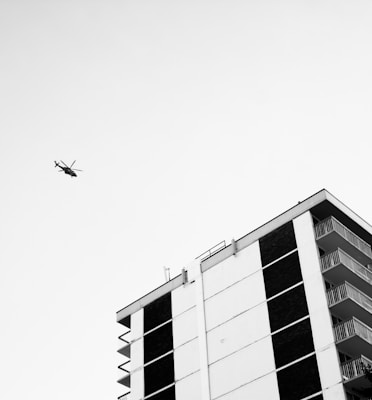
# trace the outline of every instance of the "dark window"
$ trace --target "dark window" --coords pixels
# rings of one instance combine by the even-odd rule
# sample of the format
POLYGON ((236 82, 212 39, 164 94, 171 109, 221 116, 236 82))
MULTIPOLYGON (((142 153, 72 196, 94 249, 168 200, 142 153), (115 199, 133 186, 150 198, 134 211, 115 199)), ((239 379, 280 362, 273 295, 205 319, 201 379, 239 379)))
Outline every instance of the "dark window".
POLYGON ((279 387, 280 398, 287 400, 298 400, 320 391, 321 387, 317 363, 315 355, 308 358, 277 372, 278 383, 279 387))
POLYGON ((343 353, 339 352, 338 351, 340 362, 342 363, 346 362, 352 359, 351 358, 351 357, 343 353))
POLYGON ((167 293, 167 294, 161 297, 148 305, 144 307, 144 332, 146 332, 165 322, 170 319, 172 315, 171 310, 171 293, 167 293))
POLYGON ((313 224, 314 226, 318 223, 321 221, 316 217, 313 215, 312 216, 313 224))
POLYGON ((175 400, 175 386, 173 386, 169 388, 149 398, 149 400, 175 400))
POLYGON ((276 367, 279 368, 314 351, 312 333, 309 318, 283 330, 272 336, 275 359, 276 367))
POLYGON ((335 325, 342 322, 342 319, 339 318, 333 315, 331 315, 333 325, 335 325))
POLYGON ((295 237, 293 225, 292 221, 291 221, 271 232, 259 240, 261 255, 262 265, 264 266, 284 255, 297 247, 295 237))
POLYGON ((325 287, 327 290, 332 288, 333 286, 334 285, 330 282, 326 280, 325 281, 325 287))
POLYGON ((347 400, 361 400, 361 398, 359 396, 346 392, 347 400))
POLYGON ((173 353, 168 355, 144 367, 145 389, 145 395, 148 395, 159 390, 164 387, 168 386, 174 382, 174 366, 173 353))
POLYGON ((299 259, 297 251, 271 265, 263 270, 264 279, 265 283, 266 294, 267 298, 271 297, 301 281, 302 281, 302 276, 301 272, 299 259))
POLYGON ((269 301, 268 302, 268 307, 271 330, 273 332, 299 319, 308 315, 308 311, 304 289, 304 285, 300 285, 269 301))
POLYGON ((144 362, 146 363, 164 354, 173 349, 172 321, 156 329, 148 334, 144 336, 144 362))

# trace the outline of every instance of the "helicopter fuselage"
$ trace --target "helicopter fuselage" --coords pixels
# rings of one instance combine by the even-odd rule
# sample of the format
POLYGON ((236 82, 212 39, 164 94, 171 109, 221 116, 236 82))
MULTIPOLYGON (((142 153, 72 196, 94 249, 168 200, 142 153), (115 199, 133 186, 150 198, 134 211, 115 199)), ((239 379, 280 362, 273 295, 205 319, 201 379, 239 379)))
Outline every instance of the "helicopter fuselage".
POLYGON ((70 175, 72 177, 77 177, 77 175, 70 167, 66 167, 61 165, 57 162, 55 160, 55 167, 59 167, 60 169, 64 171, 64 173, 70 175))
POLYGON ((65 168, 61 167, 63 169, 64 173, 70 175, 72 177, 77 177, 77 175, 74 171, 69 168, 65 168))

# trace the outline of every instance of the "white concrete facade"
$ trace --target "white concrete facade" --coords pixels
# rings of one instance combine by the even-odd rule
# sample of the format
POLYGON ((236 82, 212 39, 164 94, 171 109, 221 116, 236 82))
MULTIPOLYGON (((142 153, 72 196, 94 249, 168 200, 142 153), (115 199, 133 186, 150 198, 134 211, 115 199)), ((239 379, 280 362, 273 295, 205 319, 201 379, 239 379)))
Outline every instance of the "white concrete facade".
MULTIPOLYGON (((300 261, 301 270, 303 277, 314 343, 322 387, 324 400, 330 400, 334 397, 332 389, 339 386, 342 382, 342 378, 341 374, 336 346, 332 326, 332 322, 328 307, 326 293, 319 260, 319 253, 316 243, 311 213, 309 211, 293 220, 300 261)), ((342 390, 342 394, 338 391, 338 399, 345 399, 345 395, 342 390)))
MULTIPOLYGON (((265 400, 316 400, 347 400, 352 395, 362 400, 363 384, 357 375, 349 377, 345 376, 344 364, 354 356, 351 344, 346 352, 335 336, 334 329, 333 312, 330 308, 326 285, 334 286, 329 277, 324 274, 324 259, 338 240, 332 237, 329 241, 320 242, 314 227, 329 216, 336 215, 367 242, 372 243, 372 228, 327 192, 323 191, 297 206, 236 242, 234 251, 231 245, 206 260, 193 260, 186 269, 188 278, 179 277, 124 309, 118 313, 118 321, 125 321, 130 316, 131 342, 130 394, 118 397, 122 400, 167 400, 171 399, 184 400, 241 400, 253 398, 265 400), (144 308, 169 292, 171 296, 172 348, 148 363, 144 362, 145 343, 148 332, 144 332, 144 308), (287 225, 293 229, 295 245, 263 265, 262 258, 265 247, 260 241, 287 225), (172 381, 151 393, 145 392, 145 381, 156 378, 146 377, 146 367, 171 354, 175 373, 172 381), (295 384, 296 379, 290 377, 297 366, 311 365, 314 370, 314 382, 306 389, 298 389, 298 394, 288 395, 288 382, 295 384), (303 287, 306 311, 293 311, 302 299, 288 302, 289 321, 282 324, 275 319, 275 315, 283 309, 281 302, 293 295, 300 296, 303 287), (296 334, 303 335, 304 349, 291 349, 291 342, 286 341, 286 332, 290 335, 296 334), (299 272, 295 263, 281 274, 274 271, 294 258, 289 256, 298 254, 299 272), (288 270, 295 280, 286 282, 288 270), (274 295, 268 296, 268 290, 274 290, 274 295), (310 332, 305 331, 308 324, 310 332)), ((273 239, 273 251, 280 251, 281 244, 273 239)), ((286 233, 282 238, 284 248, 291 235, 286 233)), ((156 333, 157 326, 150 331, 156 333)), ((359 350, 355 348, 355 357, 359 350)))

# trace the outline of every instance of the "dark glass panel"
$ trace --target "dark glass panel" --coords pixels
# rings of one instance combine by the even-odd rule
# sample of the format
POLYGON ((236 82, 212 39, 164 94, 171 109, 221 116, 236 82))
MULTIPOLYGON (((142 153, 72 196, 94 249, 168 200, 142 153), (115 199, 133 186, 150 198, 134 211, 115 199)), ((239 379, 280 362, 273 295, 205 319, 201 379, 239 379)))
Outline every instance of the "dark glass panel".
POLYGON ((148 334, 144 336, 144 362, 146 363, 164 354, 173 349, 173 343, 172 322, 170 322, 156 329, 148 334))
POLYGON ((276 367, 279 368, 314 351, 313 339, 309 318, 283 330, 272 336, 275 359, 276 367))
POLYGON ((317 363, 315 355, 308 358, 281 370, 277 372, 278 383, 279 387, 280 398, 287 400, 298 400, 311 395, 312 394, 321 391, 321 387, 317 363))
POLYGON ((144 332, 146 332, 165 322, 170 319, 171 319, 172 315, 171 308, 171 294, 170 292, 156 300, 148 305, 144 307, 144 332))
POLYGON ((297 247, 295 237, 293 225, 292 221, 291 221, 271 232, 263 237, 259 240, 261 255, 262 265, 264 266, 284 255, 297 247))
POLYGON ((308 311, 305 293, 303 285, 300 285, 269 301, 268 302, 268 307, 271 330, 273 332, 299 319, 308 315, 308 311))
POLYGON ((173 386, 169 388, 149 398, 149 400, 175 400, 175 386, 173 386))
POLYGON ((299 259, 298 252, 295 252, 264 269, 263 272, 265 284, 266 294, 267 298, 271 297, 301 281, 302 281, 302 277, 299 259))
POLYGON ((174 382, 174 366, 173 353, 168 355, 144 367, 145 389, 145 395, 148 395, 159 390, 164 387, 168 386, 174 382))

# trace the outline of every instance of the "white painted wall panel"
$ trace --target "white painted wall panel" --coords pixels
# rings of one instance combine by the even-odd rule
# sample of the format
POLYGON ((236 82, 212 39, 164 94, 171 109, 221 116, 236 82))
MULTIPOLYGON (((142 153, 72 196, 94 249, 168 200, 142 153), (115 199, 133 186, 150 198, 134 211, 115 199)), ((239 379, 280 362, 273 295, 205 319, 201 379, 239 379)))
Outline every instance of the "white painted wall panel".
POLYGON ((335 345, 333 344, 326 348, 316 353, 321 383, 323 390, 330 387, 342 382, 342 378, 341 371, 339 366, 338 353, 335 345))
POLYGON ((299 256, 307 301, 308 305, 313 335, 315 350, 321 349, 334 342, 334 337, 332 327, 332 322, 330 317, 320 264, 318 252, 315 239, 312 218, 309 211, 293 220, 299 256))
POLYGON ((215 363, 210 366, 210 375, 211 395, 212 399, 227 393, 244 385, 275 370, 274 357, 272 347, 271 337, 268 337, 245 348, 215 363))
POLYGON ((133 371, 138 368, 143 366, 144 360, 143 339, 144 338, 141 338, 131 344, 131 371, 133 371))
POLYGON ((259 271, 205 301, 206 323, 207 331, 243 312, 265 301, 265 290, 262 270, 259 271))
POLYGON ((200 369, 199 347, 198 343, 198 339, 195 339, 187 343, 182 346, 175 349, 174 353, 174 357, 175 377, 176 381, 181 379, 190 374, 200 369))
POLYGON ((197 320, 196 307, 195 307, 179 315, 173 319, 173 343, 174 349, 185 343, 198 336, 198 329, 197 320))
POLYGON ((176 382, 176 400, 202 400, 201 378, 199 372, 196 372, 179 381, 176 382))
POLYGON ((298 249, 302 275, 304 280, 304 285, 310 317, 313 338, 322 387, 323 390, 334 386, 342 380, 336 348, 334 343, 335 341, 332 326, 332 322, 328 307, 327 299, 320 264, 318 251, 315 239, 313 224, 310 212, 307 212, 293 220, 298 249))
POLYGON ((267 303, 263 303, 257 306, 210 331, 207 336, 208 344, 208 348, 209 362, 212 363, 219 359, 224 357, 266 336, 270 335, 270 327, 267 307, 267 303))
POLYGON ((220 400, 278 400, 280 399, 278 386, 277 381, 276 372, 270 374, 256 380, 240 388, 221 397, 220 396, 220 400))
POLYGON ((325 390, 324 389, 323 395, 323 399, 326 400, 346 400, 346 395, 344 391, 343 384, 339 384, 332 387, 325 390))
POLYGON ((130 399, 133 400, 142 400, 144 396, 144 372, 143 368, 140 369, 131 374, 131 392, 130 399))
POLYGON ((195 306, 196 302, 195 297, 195 286, 192 282, 183 286, 179 287, 171 292, 172 302, 172 316, 174 317, 180 314, 194 306, 195 306))
POLYGON ((140 310, 131 315, 131 332, 130 337, 131 335, 131 340, 135 340, 143 336, 143 309, 140 309, 140 310))
POLYGON ((261 268, 261 263, 259 246, 258 241, 237 253, 235 256, 231 256, 225 260, 209 269, 203 274, 204 280, 204 293, 206 299, 216 293, 248 276, 261 268))

